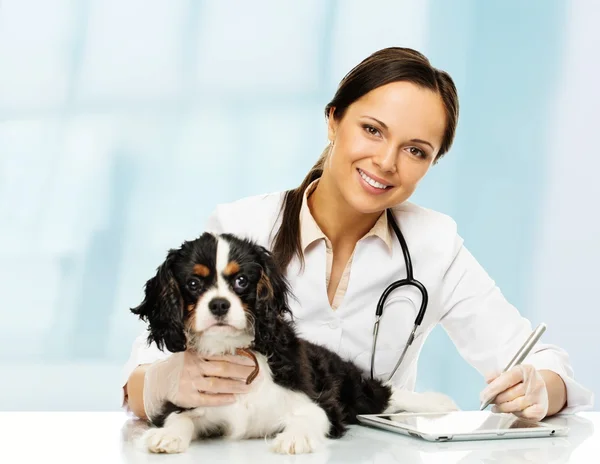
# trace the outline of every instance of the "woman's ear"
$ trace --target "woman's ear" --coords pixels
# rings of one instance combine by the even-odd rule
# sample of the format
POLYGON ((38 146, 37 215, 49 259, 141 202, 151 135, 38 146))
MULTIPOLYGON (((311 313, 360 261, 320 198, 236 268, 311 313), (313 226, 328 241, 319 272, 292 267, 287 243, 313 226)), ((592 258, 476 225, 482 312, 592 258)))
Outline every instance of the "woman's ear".
POLYGON ((335 117, 334 115, 335 111, 335 107, 331 107, 327 118, 328 132, 327 130, 328 134, 329 143, 332 144, 334 143, 335 137, 337 130, 338 122, 335 117))
POLYGON ((186 339, 184 329, 184 306, 178 284, 172 272, 172 266, 177 254, 177 250, 170 250, 164 263, 158 267, 156 275, 147 281, 145 288, 145 298, 139 306, 130 309, 132 313, 138 315, 141 320, 148 322, 149 326, 148 343, 154 342, 161 351, 165 346, 169 352, 185 351, 186 347, 186 339))

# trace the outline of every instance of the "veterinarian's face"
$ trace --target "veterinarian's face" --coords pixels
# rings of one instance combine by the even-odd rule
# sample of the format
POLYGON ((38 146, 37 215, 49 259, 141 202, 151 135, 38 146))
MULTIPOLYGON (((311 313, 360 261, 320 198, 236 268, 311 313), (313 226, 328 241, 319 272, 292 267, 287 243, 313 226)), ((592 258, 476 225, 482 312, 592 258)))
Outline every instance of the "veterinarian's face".
POLYGON ((440 148, 445 130, 446 120, 442 99, 437 93, 408 82, 394 82, 373 90, 349 106, 340 121, 329 116, 328 135, 333 144, 323 172, 323 178, 329 176, 332 184, 352 208, 361 213, 375 213, 403 202, 413 193, 418 183, 427 172, 440 148))

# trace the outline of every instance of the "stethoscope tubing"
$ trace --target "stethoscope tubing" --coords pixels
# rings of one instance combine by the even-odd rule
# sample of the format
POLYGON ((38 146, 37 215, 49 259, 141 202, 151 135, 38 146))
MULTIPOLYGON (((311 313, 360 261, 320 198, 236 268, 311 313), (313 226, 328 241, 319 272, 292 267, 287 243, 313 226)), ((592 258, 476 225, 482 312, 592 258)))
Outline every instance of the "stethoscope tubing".
POLYGON ((425 315, 428 303, 428 294, 424 285, 413 277, 413 269, 411 257, 405 239, 396 222, 391 209, 386 210, 389 225, 391 225, 400 244, 403 254, 406 268, 407 278, 398 280, 389 285, 381 295, 376 308, 375 321, 373 331, 373 340, 371 358, 371 370, 370 368, 371 379, 374 379, 374 369, 376 348, 378 337, 380 323, 383 312, 383 308, 388 297, 392 291, 405 286, 412 286, 418 289, 422 297, 421 305, 415 320, 413 328, 401 355, 387 381, 391 381, 401 364, 409 348, 414 340, 416 332, 423 320, 425 315))

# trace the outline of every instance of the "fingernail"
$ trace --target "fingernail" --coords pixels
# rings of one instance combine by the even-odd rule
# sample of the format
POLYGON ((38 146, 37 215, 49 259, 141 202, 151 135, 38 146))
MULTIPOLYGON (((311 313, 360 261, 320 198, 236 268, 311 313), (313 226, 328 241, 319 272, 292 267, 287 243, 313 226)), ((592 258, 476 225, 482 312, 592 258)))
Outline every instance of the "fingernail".
POLYGON ((486 389, 484 389, 480 394, 480 401, 482 402, 486 401, 489 397, 489 391, 486 389))

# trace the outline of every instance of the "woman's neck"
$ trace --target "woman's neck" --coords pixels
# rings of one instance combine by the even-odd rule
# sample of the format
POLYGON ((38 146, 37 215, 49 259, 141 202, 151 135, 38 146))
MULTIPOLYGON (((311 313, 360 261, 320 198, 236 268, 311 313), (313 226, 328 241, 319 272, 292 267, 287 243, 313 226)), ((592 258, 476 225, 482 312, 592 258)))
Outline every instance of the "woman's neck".
POLYGON ((347 203, 339 191, 326 174, 319 180, 315 189, 308 199, 308 205, 313 217, 323 232, 334 246, 340 244, 356 243, 374 226, 381 213, 379 212, 367 214, 358 212, 347 203))

